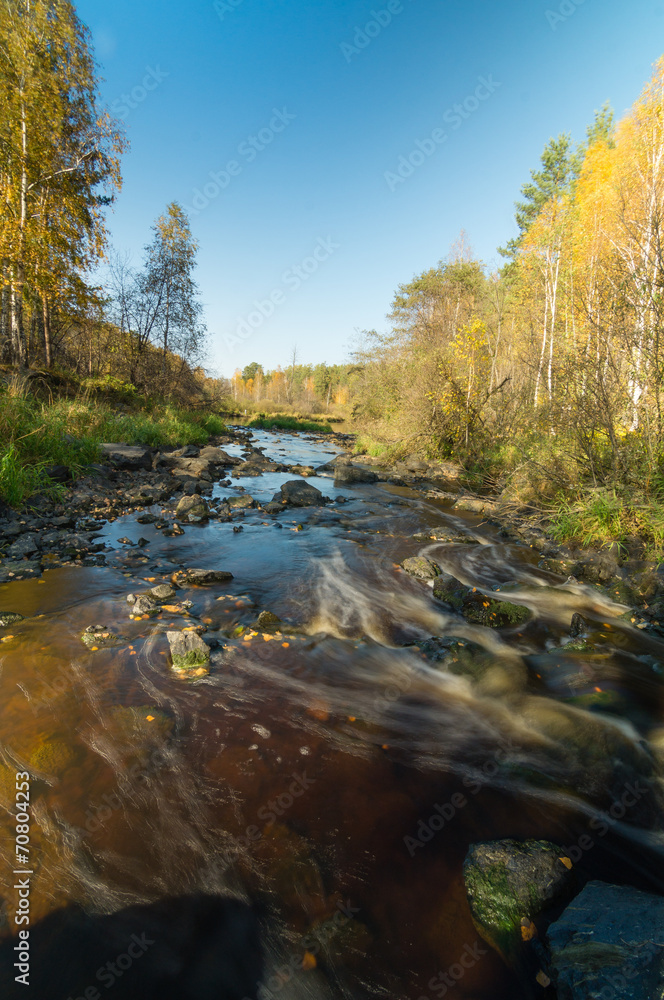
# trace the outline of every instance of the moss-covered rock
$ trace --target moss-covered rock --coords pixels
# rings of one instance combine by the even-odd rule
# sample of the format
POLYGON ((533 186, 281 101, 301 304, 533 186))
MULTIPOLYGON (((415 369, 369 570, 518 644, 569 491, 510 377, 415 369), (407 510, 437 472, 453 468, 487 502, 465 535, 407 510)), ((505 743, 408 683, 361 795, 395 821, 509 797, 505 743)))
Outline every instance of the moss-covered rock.
POLYGON ((477 593, 468 595, 463 601, 462 612, 467 621, 472 623, 493 628, 523 625, 532 618, 532 613, 527 607, 509 602, 493 598, 477 593))
POLYGON ((421 556, 416 556, 405 559, 401 565, 404 570, 410 575, 418 579, 427 580, 431 580, 440 575, 440 568, 430 560, 421 556))
POLYGON ((549 842, 530 840, 525 841, 504 840, 472 845, 465 859, 463 873, 472 919, 479 933, 517 973, 532 981, 536 972, 537 959, 524 945, 542 929, 537 923, 546 922, 546 911, 572 898, 575 891, 575 877, 571 869, 571 863, 562 849, 549 842))
POLYGON ((24 616, 18 613, 12 612, 0 613, 0 627, 6 627, 11 626, 25 619, 24 616))
POLYGON ((109 630, 103 625, 90 625, 81 635, 81 641, 89 648, 94 649, 111 648, 120 644, 121 638, 109 630))
POLYGON ((470 592, 468 587, 462 584, 452 576, 446 573, 441 573, 434 581, 433 593, 436 598, 444 602, 459 613, 462 609, 464 601, 470 592))
POLYGON ((185 632, 167 632, 167 637, 170 645, 173 670, 179 673, 194 676, 202 676, 209 673, 210 649, 204 641, 193 631, 185 632))

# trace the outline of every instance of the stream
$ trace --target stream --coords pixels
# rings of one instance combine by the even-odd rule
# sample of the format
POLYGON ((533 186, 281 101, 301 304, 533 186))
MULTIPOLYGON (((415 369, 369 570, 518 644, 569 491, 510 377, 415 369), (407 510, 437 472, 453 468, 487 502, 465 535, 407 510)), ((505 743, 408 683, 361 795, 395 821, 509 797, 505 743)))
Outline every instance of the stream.
MULTIPOLYGON (((561 846, 582 882, 592 877, 663 892, 662 728, 664 643, 632 626, 625 607, 601 591, 539 568, 543 556, 473 513, 452 512, 450 502, 387 483, 336 485, 331 473, 306 478, 331 501, 324 506, 294 508, 269 515, 259 507, 167 537, 132 514, 101 526, 98 541, 113 549, 105 567, 60 567, 35 578, 0 585, 0 608, 26 617, 0 631, 0 855, 3 934, 14 932, 14 772, 30 773, 31 922, 75 901, 99 914, 185 892, 230 893, 260 904, 268 965, 261 996, 283 1000, 383 997, 392 1000, 434 1000, 431 979, 473 954, 448 996, 456 1000, 519 1000, 522 988, 473 926, 461 871, 469 844, 501 838, 542 838, 561 846), (471 623, 434 596, 431 582, 410 576, 400 565, 411 556, 424 556, 475 592, 482 608, 506 601, 527 613, 497 628, 471 623), (139 594, 189 567, 230 571, 228 582, 184 589, 155 617, 131 617, 127 593, 139 594), (200 624, 213 648, 210 675, 186 679, 171 670, 166 631, 200 624), (108 648, 86 648, 80 634, 97 623, 118 639, 108 648), (569 642, 572 615, 583 615, 585 643, 569 642), (278 628, 253 627, 263 610, 279 618, 278 628), (444 527, 464 541, 440 541, 431 536, 444 527)), ((337 453, 324 439, 256 431, 252 443, 276 461, 321 466, 337 453)), ((270 472, 214 487, 214 497, 249 495, 263 505, 294 475, 270 472)))

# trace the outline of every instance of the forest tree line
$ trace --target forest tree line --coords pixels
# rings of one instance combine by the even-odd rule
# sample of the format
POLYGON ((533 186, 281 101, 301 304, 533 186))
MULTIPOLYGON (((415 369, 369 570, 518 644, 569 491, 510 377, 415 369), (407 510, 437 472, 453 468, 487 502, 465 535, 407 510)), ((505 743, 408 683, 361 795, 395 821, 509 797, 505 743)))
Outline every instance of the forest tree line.
POLYGON ((139 391, 170 395, 175 389, 197 388, 191 372, 203 357, 206 332, 194 276, 197 248, 184 210, 174 201, 156 221, 140 268, 110 252, 105 213, 121 188, 120 158, 128 146, 120 125, 102 105, 90 35, 69 0, 0 0, 0 360, 12 366, 58 368, 99 381, 132 386, 139 391), (97 271, 102 262, 110 263, 108 278, 100 284, 97 271))

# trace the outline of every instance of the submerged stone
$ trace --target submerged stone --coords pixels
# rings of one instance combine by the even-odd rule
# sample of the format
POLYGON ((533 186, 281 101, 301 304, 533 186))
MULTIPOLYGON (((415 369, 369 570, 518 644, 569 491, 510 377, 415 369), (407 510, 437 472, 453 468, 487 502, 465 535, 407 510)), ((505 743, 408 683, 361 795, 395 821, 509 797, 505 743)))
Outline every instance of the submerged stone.
POLYGON ((29 758, 29 763, 38 770, 59 776, 72 764, 76 756, 75 751, 61 738, 47 738, 34 749, 29 758))

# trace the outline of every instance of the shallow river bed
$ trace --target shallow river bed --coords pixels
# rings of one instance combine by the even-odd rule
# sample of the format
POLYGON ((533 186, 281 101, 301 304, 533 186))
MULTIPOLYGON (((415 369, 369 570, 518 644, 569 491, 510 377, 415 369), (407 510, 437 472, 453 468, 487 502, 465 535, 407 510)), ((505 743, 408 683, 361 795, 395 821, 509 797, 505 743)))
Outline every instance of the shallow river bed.
MULTIPOLYGON (((53 569, 42 578, 0 585, 0 608, 26 618, 0 631, 0 684, 2 731, 0 853, 6 934, 13 918, 14 825, 10 815, 15 770, 31 774, 31 917, 34 922, 73 900, 102 913, 172 894, 229 891, 261 904, 270 961, 264 997, 433 999, 430 980, 472 954, 450 995, 455 1000, 519 998, 522 989, 472 925, 462 875, 462 862, 471 842, 508 837, 541 837, 562 846, 581 879, 601 878, 662 892, 662 643, 633 629, 623 607, 595 588, 571 582, 538 567, 540 552, 508 541, 499 528, 410 489, 382 484, 336 486, 330 474, 307 479, 332 501, 324 507, 288 508, 270 517, 259 507, 225 522, 186 526, 183 536, 167 537, 130 515, 104 527, 100 539, 115 549, 107 567, 53 569), (475 591, 482 607, 504 600, 531 613, 498 628, 472 624, 433 596, 431 584, 404 573, 403 560, 422 554, 475 591), (133 617, 125 596, 163 583, 184 566, 228 570, 234 579, 209 587, 185 587, 157 617, 133 617), (210 676, 186 680, 172 672, 166 631, 201 625, 213 647, 210 676), (110 648, 88 648, 80 639, 85 628, 98 623, 118 638, 110 648), (569 646, 571 617, 579 612, 587 624, 585 643, 569 646), (467 541, 438 542, 430 534, 449 526, 467 541), (252 627, 263 610, 281 619, 270 631, 252 627)), ((273 459, 318 466, 332 458, 326 442, 258 432, 254 441, 273 459)), ((263 505, 293 474, 270 473, 215 487, 215 497, 240 496, 239 486, 263 505)))

